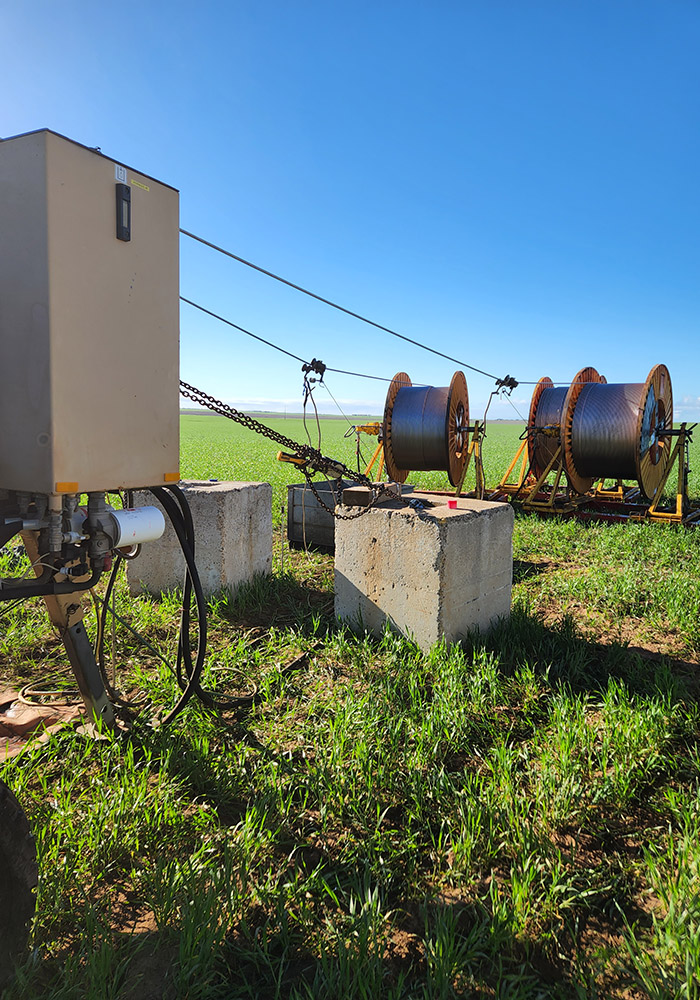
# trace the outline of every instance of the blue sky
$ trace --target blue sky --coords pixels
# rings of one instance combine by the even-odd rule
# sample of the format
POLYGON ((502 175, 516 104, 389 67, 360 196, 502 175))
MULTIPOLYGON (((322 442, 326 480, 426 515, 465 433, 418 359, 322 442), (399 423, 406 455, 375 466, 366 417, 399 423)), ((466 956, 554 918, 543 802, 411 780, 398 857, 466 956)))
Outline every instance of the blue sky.
MULTIPOLYGON (((498 376, 569 381, 581 367, 592 364, 611 381, 640 382, 658 361, 670 368, 677 419, 700 419, 699 268, 700 199, 700 4, 695 0, 432 0, 319 0, 135 4, 0 0, 2 106, 0 136, 49 127, 180 188, 181 226, 400 332, 498 376)), ((403 369, 417 382, 446 386, 457 366, 365 326, 184 238, 181 244, 181 294, 304 357, 319 357, 332 367, 389 377, 403 369)), ((302 377, 297 363, 182 305, 181 317, 181 377, 241 407, 299 408, 302 377)), ((346 412, 378 412, 384 403, 383 383, 329 374, 327 386, 346 412)), ((467 370, 473 415, 480 415, 493 383, 467 370)), ((512 394, 516 409, 526 414, 532 387, 523 384, 512 394)), ((516 417, 510 404, 498 401, 493 416, 516 417)), ((321 408, 336 410, 330 394, 319 389, 321 408)))

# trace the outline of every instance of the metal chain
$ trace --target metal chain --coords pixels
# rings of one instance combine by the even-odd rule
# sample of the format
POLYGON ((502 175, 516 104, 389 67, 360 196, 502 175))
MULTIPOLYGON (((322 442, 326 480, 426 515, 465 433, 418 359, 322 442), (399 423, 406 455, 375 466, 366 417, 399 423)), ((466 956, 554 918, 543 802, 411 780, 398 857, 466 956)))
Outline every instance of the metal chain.
POLYGON ((339 520, 353 520, 365 514, 385 498, 395 500, 407 506, 415 506, 417 510, 422 509, 422 505, 418 501, 406 498, 381 484, 371 486, 374 495, 367 506, 361 508, 353 514, 341 514, 326 504, 316 488, 307 470, 302 470, 313 495, 322 508, 339 520))
POLYGON ((199 389, 190 385, 184 381, 180 381, 180 389, 181 395, 225 417, 229 418, 253 431, 262 435, 306 457, 326 461, 320 452, 308 445, 302 445, 264 425, 247 414, 241 412, 199 389))
POLYGON ((181 380, 180 391, 182 396, 244 426, 253 431, 293 451, 304 458, 315 469, 322 472, 332 470, 340 473, 342 477, 370 488, 374 494, 368 506, 361 509, 358 513, 347 515, 338 513, 324 502, 311 479, 311 475, 307 468, 301 469, 314 496, 320 505, 337 519, 352 520, 365 514, 384 499, 385 494, 411 507, 411 501, 395 494, 388 486, 381 485, 375 486, 365 474, 354 471, 343 463, 325 456, 317 449, 308 444, 300 444, 220 400, 181 380))

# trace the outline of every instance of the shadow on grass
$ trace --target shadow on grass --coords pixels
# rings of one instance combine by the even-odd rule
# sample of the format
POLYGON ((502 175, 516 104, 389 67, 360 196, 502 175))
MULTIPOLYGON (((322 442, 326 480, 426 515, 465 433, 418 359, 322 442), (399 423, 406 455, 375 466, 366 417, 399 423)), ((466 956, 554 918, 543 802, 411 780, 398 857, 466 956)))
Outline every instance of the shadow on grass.
POLYGON ((538 575, 549 570, 552 564, 548 560, 537 562, 513 559, 513 584, 518 583, 527 578, 538 575))
POLYGON ((174 1000, 183 995, 217 998, 269 998, 275 1000, 423 1000, 464 996, 479 1000, 496 995, 536 1000, 561 1000, 577 994, 572 978, 573 956, 552 961, 539 941, 516 938, 508 921, 494 911, 490 898, 467 903, 443 898, 425 899, 384 913, 379 896, 370 892, 363 900, 348 895, 334 911, 328 909, 324 938, 312 942, 297 921, 280 907, 254 907, 225 932, 223 940, 190 969, 182 953, 177 929, 115 934, 115 951, 122 956, 119 996, 126 1000, 174 1000))
MULTIPOLYGON (((566 614, 557 622, 546 622, 525 604, 515 602, 509 619, 500 623, 487 634, 472 633, 462 644, 468 656, 484 649, 498 656, 500 671, 508 675, 527 662, 541 672, 546 670, 552 684, 567 684, 574 690, 598 691, 605 688, 611 676, 622 679, 635 694, 667 692, 676 697, 698 692, 697 664, 640 649, 622 641, 598 642, 583 634, 572 616, 566 614)), ((216 604, 216 613, 228 624, 286 627, 294 628, 303 636, 329 636, 349 629, 334 617, 331 564, 321 556, 309 560, 305 553, 298 553, 290 572, 256 579, 242 587, 233 598, 223 596, 216 604)), ((549 571, 552 563, 514 560, 514 580, 520 580, 549 571)), ((368 640, 380 644, 382 639, 368 640)))
POLYGON ((327 627, 333 624, 333 607, 334 597, 330 586, 327 567, 312 566, 307 574, 300 579, 298 571, 266 576, 261 575, 242 585, 235 594, 221 593, 209 602, 215 617, 229 624, 239 626, 287 627, 295 629, 303 634, 310 634, 317 631, 319 620, 327 627))
POLYGON ((643 656, 623 642, 596 642, 582 635, 574 619, 567 614, 555 623, 545 622, 525 606, 515 603, 509 619, 501 621, 487 634, 471 633, 463 644, 467 656, 474 656, 485 650, 496 657, 500 672, 509 677, 517 668, 530 664, 538 674, 546 673, 552 685, 564 685, 576 692, 600 692, 605 690, 611 676, 620 679, 636 694, 666 694, 675 699, 682 699, 689 694, 683 668, 694 666, 670 660, 664 656, 643 656))

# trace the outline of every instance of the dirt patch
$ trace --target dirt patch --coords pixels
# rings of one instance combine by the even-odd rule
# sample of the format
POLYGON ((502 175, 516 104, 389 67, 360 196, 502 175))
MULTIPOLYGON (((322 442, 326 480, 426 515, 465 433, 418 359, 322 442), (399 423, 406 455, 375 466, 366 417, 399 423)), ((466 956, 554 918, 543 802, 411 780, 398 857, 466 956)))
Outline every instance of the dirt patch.
POLYGON ((119 889, 110 901, 111 913, 111 925, 115 931, 132 935, 142 935, 155 933, 158 929, 156 920, 153 911, 138 900, 134 894, 127 890, 119 889))
POLYGON ((425 963, 425 950, 423 942, 419 935, 410 931, 397 928, 393 928, 387 940, 384 953, 384 957, 387 967, 388 979, 395 984, 410 971, 415 976, 419 975, 425 963))

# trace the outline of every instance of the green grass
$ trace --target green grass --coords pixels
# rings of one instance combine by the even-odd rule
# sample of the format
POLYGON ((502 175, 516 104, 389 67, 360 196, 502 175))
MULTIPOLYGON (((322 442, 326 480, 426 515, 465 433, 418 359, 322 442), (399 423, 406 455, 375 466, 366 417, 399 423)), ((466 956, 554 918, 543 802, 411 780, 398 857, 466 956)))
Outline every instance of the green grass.
MULTIPOLYGON (((490 635, 426 653, 389 631, 378 641, 348 632, 332 616, 332 558, 291 552, 272 577, 210 601, 210 648, 203 684, 222 693, 259 692, 249 705, 210 714, 194 703, 166 733, 139 722, 125 739, 90 741, 69 730, 27 750, 0 770, 24 804, 36 832, 42 875, 31 950, 5 1000, 76 998, 406 998, 669 998, 700 1000, 700 767, 697 696, 700 533, 639 525, 598 526, 517 517, 514 539, 515 575, 513 615, 490 635)), ((215 418, 194 417, 183 420, 183 471, 187 476, 269 480, 279 469, 276 497, 282 496, 289 468, 247 452, 236 429, 215 418), (196 458, 211 434, 211 456, 196 458)), ((36 601, 12 609, 1 607, 0 684, 44 676, 65 664, 62 646, 36 601)), ((179 596, 132 599, 120 583, 116 609, 166 655, 173 656, 179 596)), ((119 625, 115 636, 120 685, 138 677, 153 705, 173 699, 174 686, 168 670, 119 625)), ((505 465, 517 429, 500 425, 505 465)), ((325 451, 336 455, 343 425, 334 425, 325 451)))
MULTIPOLYGON (((212 414, 186 414, 181 417, 181 475, 187 479, 221 479, 270 482, 273 487, 273 522, 278 525, 282 521, 281 508, 286 502, 286 485, 301 482, 304 478, 294 466, 275 460, 281 446, 225 418, 212 414)), ((494 487, 505 473, 520 444, 521 425, 497 422, 489 425, 483 447, 486 486, 494 487)), ((356 440, 354 433, 347 437, 348 425, 345 421, 321 419, 321 449, 324 454, 342 461, 353 470, 357 469, 356 440)), ((299 443, 308 443, 307 434, 301 419, 264 417, 261 422, 299 443)), ((410 480, 414 485, 432 489, 452 489, 445 472, 419 472, 411 475, 410 480)), ((700 440, 691 444, 691 474, 689 478, 690 496, 700 496, 700 440)), ((360 468, 363 469, 372 456, 377 438, 362 434, 360 468)), ((308 418, 307 429, 314 447, 318 446, 318 433, 314 419, 308 418)), ((474 487, 473 464, 468 471, 464 489, 468 491, 474 487)), ((675 494, 676 481, 668 483, 675 494)))

